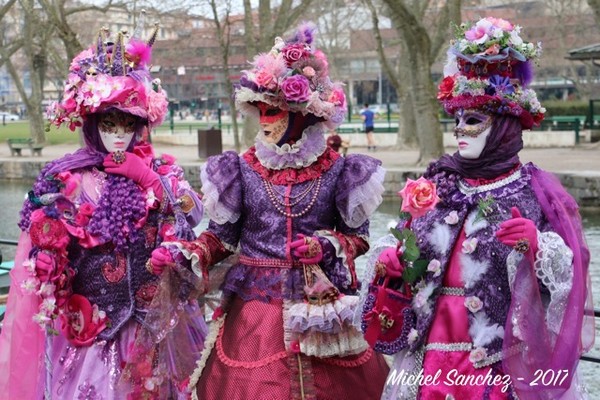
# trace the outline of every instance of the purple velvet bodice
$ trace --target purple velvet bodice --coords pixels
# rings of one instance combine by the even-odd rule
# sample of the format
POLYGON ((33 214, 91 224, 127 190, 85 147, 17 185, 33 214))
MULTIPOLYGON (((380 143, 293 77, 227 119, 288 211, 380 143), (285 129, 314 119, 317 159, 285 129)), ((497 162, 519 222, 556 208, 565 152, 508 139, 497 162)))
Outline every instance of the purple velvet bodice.
MULTIPOLYGON (((436 302, 449 261, 461 229, 464 228, 468 238, 477 238, 476 250, 469 254, 472 269, 468 274, 463 271, 463 280, 466 279, 465 296, 476 296, 483 301, 483 311, 489 320, 489 325, 497 324, 504 328, 511 297, 508 282, 506 258, 512 249, 499 241, 495 236, 501 222, 511 218, 511 207, 518 207, 524 218, 531 219, 542 232, 550 229, 530 184, 532 170, 536 168, 529 163, 507 178, 510 182, 504 184, 490 185, 488 190, 479 192, 466 182, 440 175, 433 177, 444 199, 435 209, 424 216, 413 221, 412 227, 416 234, 423 258, 428 260, 437 259, 441 264, 441 273, 436 278, 433 271, 427 273, 425 282, 434 288, 433 294, 428 298, 424 307, 414 308, 417 318, 416 328, 419 333, 418 338, 412 345, 412 349, 418 348, 427 336, 434 315, 436 302), (479 200, 493 198, 494 202, 485 217, 474 219, 479 208, 479 200), (449 223, 444 220, 452 211, 457 211, 458 219, 457 223, 449 223)), ((486 346, 488 355, 499 352, 502 348, 502 338, 496 338, 486 346)), ((473 326, 474 314, 469 313, 469 324, 473 326)))
MULTIPOLYGON (((272 184, 271 197, 266 182, 243 158, 237 158, 240 174, 230 174, 240 181, 233 184, 229 181, 214 182, 223 186, 219 193, 228 193, 221 203, 234 204, 232 197, 238 198, 235 212, 241 215, 235 222, 218 223, 211 220, 209 228, 222 242, 232 248, 239 246, 240 255, 254 259, 291 260, 289 245, 300 234, 312 236, 319 230, 334 230, 344 234, 367 237, 369 224, 366 218, 355 228, 349 227, 342 216, 342 208, 348 206, 348 197, 351 189, 363 183, 371 177, 380 165, 377 161, 367 156, 355 156, 349 159, 339 158, 318 178, 291 185, 290 203, 298 203, 291 207, 291 214, 303 214, 289 218, 278 210, 286 210, 275 198, 283 203, 285 191, 289 186, 272 184), (237 192, 231 187, 237 187, 237 192)), ((269 266, 253 266, 241 263, 231 268, 223 285, 225 295, 236 293, 245 300, 256 299, 267 301, 273 298, 298 300, 304 298, 302 267, 284 268, 269 266)), ((226 153, 209 161, 206 172, 234 168, 233 154, 226 153)), ((340 265, 333 263, 322 268, 335 285, 343 289, 346 271, 342 271, 340 265)))

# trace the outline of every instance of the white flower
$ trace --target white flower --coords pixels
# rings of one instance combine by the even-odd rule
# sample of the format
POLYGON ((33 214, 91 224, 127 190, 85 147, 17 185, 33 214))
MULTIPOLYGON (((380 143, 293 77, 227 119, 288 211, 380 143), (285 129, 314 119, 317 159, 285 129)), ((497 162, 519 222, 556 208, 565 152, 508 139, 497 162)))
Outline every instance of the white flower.
POLYGON ((487 352, 485 348, 481 347, 477 347, 470 352, 469 359, 473 364, 482 360, 487 356, 487 352))
POLYGON ((427 301, 427 297, 421 292, 420 292, 416 294, 414 301, 415 306, 419 308, 423 307, 426 303, 427 301))
POLYGON ((458 221, 458 215, 457 211, 451 211, 444 219, 445 222, 450 225, 455 225, 458 221))
POLYGON ((432 272, 434 273, 432 277, 438 277, 441 273, 441 265, 440 261, 436 259, 432 259, 429 263, 427 267, 427 271, 432 272))
POLYGON ((520 46, 523 44, 523 40, 522 39, 519 35, 519 33, 517 30, 517 28, 521 28, 517 26, 514 30, 510 32, 510 43, 511 43, 515 46, 520 46))
POLYGON ((470 239, 465 239, 462 245, 462 252, 466 254, 470 254, 474 252, 477 248, 478 240, 477 238, 468 238, 470 239))
POLYGON ((55 311, 56 307, 56 301, 55 297, 51 297, 45 298, 40 306, 40 311, 42 311, 46 313, 46 315, 50 315, 55 311))
POLYGON ((35 272, 35 261, 33 258, 29 258, 24 261, 22 265, 28 272, 33 273, 35 272))
POLYGON ((21 287, 26 294, 34 294, 37 289, 40 282, 37 278, 33 277, 30 277, 21 283, 21 287))
POLYGON ((470 312, 475 313, 483 308, 483 302, 476 296, 470 296, 465 298, 464 305, 468 308, 470 312))
POLYGON ((408 334, 407 338, 407 342, 410 346, 411 345, 417 340, 419 335, 417 330, 413 328, 412 327, 408 334))
POLYGON ((43 297, 47 297, 52 296, 56 289, 56 286, 53 284, 49 282, 45 282, 41 284, 39 289, 36 294, 39 296, 43 297))
POLYGON ((42 311, 37 314, 33 315, 33 321, 35 322, 43 328, 47 327, 46 326, 51 320, 46 314, 46 313, 42 311))

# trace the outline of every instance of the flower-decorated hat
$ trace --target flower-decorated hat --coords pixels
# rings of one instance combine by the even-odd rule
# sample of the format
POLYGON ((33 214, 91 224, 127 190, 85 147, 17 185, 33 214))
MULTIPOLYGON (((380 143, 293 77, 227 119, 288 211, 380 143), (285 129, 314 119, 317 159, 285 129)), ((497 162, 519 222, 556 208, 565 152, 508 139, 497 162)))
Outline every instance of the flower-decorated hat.
POLYGON ((146 43, 140 39, 141 27, 137 29, 125 45, 125 35, 119 32, 114 43, 107 42, 109 33, 103 28, 99 33, 97 43, 76 56, 71 63, 67 80, 65 84, 62 101, 53 103, 47 110, 47 114, 52 124, 59 126, 64 123, 72 130, 82 125, 82 119, 90 114, 113 108, 132 114, 147 120, 150 127, 160 126, 166 115, 168 103, 166 93, 162 90, 158 78, 152 81, 148 70, 151 57, 151 49, 156 37, 158 26, 157 24, 150 38, 146 43))
POLYGON ((243 71, 239 84, 235 90, 235 96, 236 106, 246 114, 259 114, 253 103, 258 102, 263 102, 290 112, 298 112, 304 115, 311 114, 324 120, 328 127, 334 128, 344 120, 346 109, 346 98, 341 83, 331 81, 329 77, 327 55, 314 47, 314 37, 315 25, 310 23, 302 23, 293 37, 285 41, 279 37, 275 38, 275 44, 269 52, 258 54, 251 63, 252 69, 243 71))
POLYGON ((486 17, 473 24, 462 24, 456 28, 456 39, 452 41, 448 54, 448 60, 444 69, 444 78, 440 84, 437 97, 447 113, 454 115, 458 109, 476 108, 491 113, 503 115, 508 114, 519 118, 523 129, 529 129, 543 120, 545 111, 538 100, 534 90, 527 88, 533 76, 533 67, 531 63, 541 55, 541 42, 536 45, 523 41, 520 35, 521 27, 502 19, 486 17))

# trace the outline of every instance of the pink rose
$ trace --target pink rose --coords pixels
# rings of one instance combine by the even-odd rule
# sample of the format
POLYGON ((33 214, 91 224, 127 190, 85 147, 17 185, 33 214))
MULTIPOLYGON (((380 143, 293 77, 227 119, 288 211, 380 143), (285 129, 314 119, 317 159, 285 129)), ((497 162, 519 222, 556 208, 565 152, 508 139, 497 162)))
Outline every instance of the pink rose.
POLYGON ((310 66, 307 66, 302 69, 302 71, 303 75, 309 78, 311 78, 315 76, 315 72, 314 68, 310 66))
POLYGON ((433 272, 433 277, 438 277, 441 273, 441 265, 440 261, 436 259, 432 259, 428 264, 427 269, 428 272, 433 272))
POLYGON ((168 102, 165 94, 163 91, 157 92, 153 90, 149 90, 147 97, 148 119, 151 125, 156 126, 160 125, 163 121, 167 113, 168 106, 168 102))
POLYGON ((485 348, 481 347, 477 347, 470 352, 469 359, 472 363, 475 363, 481 361, 487 356, 487 352, 485 348))
POLYGON ((285 96, 286 100, 300 103, 308 101, 310 94, 309 82, 307 78, 302 75, 295 75, 285 79, 281 85, 281 89, 285 96))
POLYGON ((95 209, 94 205, 88 202, 84 202, 86 203, 81 204, 79 208, 79 213, 80 213, 85 216, 92 216, 93 213, 95 209))
POLYGON ((486 29, 483 27, 476 26, 469 30, 470 31, 465 32, 465 38, 470 41, 472 41, 476 43, 482 43, 486 41, 487 41, 488 37, 486 29))
POLYGON ((451 211, 444 219, 445 222, 450 225, 454 225, 458 223, 458 215, 457 211, 451 211))
POLYGON ((495 44, 486 49, 484 53, 486 55, 497 55, 500 51, 500 47, 498 44, 495 44))
POLYGON ((462 244, 462 252, 466 254, 470 254, 474 252, 476 250, 478 243, 478 239, 476 238, 468 238, 470 239, 465 239, 462 244))
POLYGON ((464 305, 468 308, 470 312, 475 313, 482 309, 483 307, 483 302, 476 296, 470 296, 465 298, 464 305))
POLYGON ((87 216, 81 213, 78 213, 75 217, 75 223, 81 227, 87 226, 89 222, 90 218, 87 216))
POLYGON ((346 102, 345 93, 340 89, 334 89, 331 93, 328 99, 328 101, 338 106, 345 108, 346 104, 346 102))
POLYGON ((441 199, 437 196, 436 187, 434 183, 422 177, 421 177, 416 181, 408 179, 403 189, 398 193, 402 198, 402 204, 401 211, 410 213, 413 218, 417 218, 425 214, 429 211, 435 208, 436 205, 441 199))
POLYGON ((270 73, 266 71, 262 70, 256 75, 256 83, 261 87, 263 87, 269 90, 274 91, 277 87, 277 79, 270 73))
POLYGON ((75 346, 87 346, 91 344, 99 333, 106 328, 107 317, 104 312, 100 311, 96 305, 92 305, 86 297, 77 294, 73 294, 67 303, 65 313, 61 315, 61 329, 68 340, 75 346))
POLYGON ((307 58, 309 54, 304 44, 299 43, 295 43, 287 46, 282 49, 282 54, 288 66, 290 66, 295 62, 299 61, 300 59, 307 58))
POLYGON ((495 26, 502 29, 503 30, 509 32, 513 30, 514 28, 512 24, 508 21, 500 18, 488 17, 487 20, 493 24, 495 26))

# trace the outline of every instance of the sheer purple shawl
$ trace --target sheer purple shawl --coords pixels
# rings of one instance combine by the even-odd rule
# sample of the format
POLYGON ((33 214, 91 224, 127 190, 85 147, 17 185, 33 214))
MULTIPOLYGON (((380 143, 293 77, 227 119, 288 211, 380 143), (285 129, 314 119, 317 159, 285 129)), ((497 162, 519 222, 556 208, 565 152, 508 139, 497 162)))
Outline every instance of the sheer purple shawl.
POLYGON ((522 133, 521 125, 518 118, 508 116, 502 116, 494 117, 490 133, 487 138, 485 146, 480 156, 476 159, 466 159, 461 156, 458 151, 451 155, 447 154, 441 157, 438 162, 438 167, 442 170, 454 172, 466 178, 479 178, 492 179, 510 171, 519 161, 518 152, 523 148, 522 133))
POLYGON ((590 281, 588 272, 590 256, 584 236, 577 204, 561 185, 557 178, 549 173, 535 169, 532 175, 532 187, 543 211, 554 231, 562 237, 566 244, 573 252, 573 275, 572 288, 568 296, 565 312, 558 334, 553 333, 546 327, 545 310, 541 300, 539 284, 532 265, 532 260, 524 257, 517 268, 511 302, 507 319, 503 346, 505 354, 510 354, 512 349, 519 348, 523 343, 527 345, 526 349, 503 360, 503 366, 506 373, 513 377, 512 382, 520 398, 525 400, 542 399, 564 399, 579 398, 569 392, 580 356, 592 347, 594 339, 594 320, 590 281), (513 317, 527 319, 520 327, 519 332, 521 339, 516 336, 511 323, 513 317), (530 386, 536 377, 536 372, 546 375, 545 382, 537 381, 538 386, 530 386))

